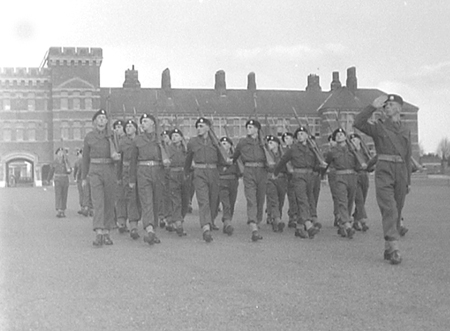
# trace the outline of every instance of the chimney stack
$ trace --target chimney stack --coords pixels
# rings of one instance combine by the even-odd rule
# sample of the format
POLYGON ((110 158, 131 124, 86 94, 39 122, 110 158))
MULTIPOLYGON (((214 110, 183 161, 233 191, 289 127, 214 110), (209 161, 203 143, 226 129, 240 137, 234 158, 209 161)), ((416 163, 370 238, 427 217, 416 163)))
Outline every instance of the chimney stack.
POLYGON ((347 88, 351 90, 351 91, 355 91, 357 88, 356 67, 351 67, 347 69, 347 79, 346 84, 347 88))
POLYGON ((314 74, 310 74, 307 79, 307 84, 306 91, 321 91, 320 82, 320 78, 319 76, 314 74))
POLYGON ((225 95, 226 93, 226 86, 225 75, 225 71, 221 70, 220 70, 216 72, 215 77, 215 90, 219 92, 220 95, 225 95))
POLYGON ((341 83, 339 79, 339 72, 333 72, 332 74, 331 91, 333 91, 337 89, 342 87, 341 83))
POLYGON ((141 85, 138 79, 138 72, 139 71, 135 70, 134 65, 132 65, 132 69, 127 69, 125 72, 125 80, 123 84, 123 88, 139 88, 142 86, 141 85))
POLYGON ((248 79, 247 90, 252 91, 256 91, 256 79, 255 74, 254 72, 250 72, 248 75, 248 79))
POLYGON ((167 94, 165 95, 169 95, 171 91, 171 82, 170 71, 167 67, 162 73, 161 89, 167 94))

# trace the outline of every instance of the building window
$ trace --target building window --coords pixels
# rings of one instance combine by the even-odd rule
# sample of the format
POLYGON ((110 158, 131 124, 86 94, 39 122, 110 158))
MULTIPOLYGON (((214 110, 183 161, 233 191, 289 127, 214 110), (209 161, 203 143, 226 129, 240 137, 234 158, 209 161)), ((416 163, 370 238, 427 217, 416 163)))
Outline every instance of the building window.
POLYGON ((8 142, 12 140, 12 134, 11 125, 9 123, 5 123, 3 130, 3 141, 4 141, 8 142))
POLYGON ((61 110, 67 110, 68 108, 68 93, 66 92, 61 92, 60 107, 61 110))
POLYGON ((28 98, 28 102, 27 107, 28 111, 32 111, 36 110, 36 105, 35 94, 33 93, 29 93, 28 98))
POLYGON ((9 99, 4 99, 3 102, 3 110, 10 111, 11 109, 11 100, 9 99))
POLYGON ((92 98, 87 98, 83 101, 85 101, 85 109, 88 110, 92 110, 92 98))
POLYGON ((80 92, 76 91, 72 93, 74 97, 72 100, 72 108, 75 110, 79 110, 80 108, 80 92))
POLYGON ((81 134, 81 127, 80 122, 74 122, 73 127, 73 139, 76 140, 80 140, 82 139, 81 134))
POLYGON ((44 135, 43 139, 44 141, 48 141, 48 124, 46 123, 44 123, 44 135))
POLYGON ((30 141, 36 141, 36 124, 34 123, 28 123, 27 128, 27 140, 30 141))
POLYGON ((22 123, 18 123, 16 126, 16 141, 24 141, 24 128, 22 123))
POLYGON ((61 139, 68 140, 69 138, 69 126, 67 122, 63 122, 61 126, 61 139))

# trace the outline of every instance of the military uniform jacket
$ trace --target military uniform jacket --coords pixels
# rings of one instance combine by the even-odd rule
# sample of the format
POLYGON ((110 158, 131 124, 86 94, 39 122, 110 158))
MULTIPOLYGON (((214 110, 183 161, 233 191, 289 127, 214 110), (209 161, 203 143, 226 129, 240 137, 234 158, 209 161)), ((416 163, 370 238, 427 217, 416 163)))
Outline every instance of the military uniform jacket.
POLYGON ((217 147, 213 143, 208 134, 205 138, 199 136, 191 138, 188 143, 187 148, 187 155, 185 163, 185 173, 188 173, 191 167, 192 161, 193 161, 197 164, 218 164, 220 159, 219 151, 217 147))
POLYGON ((245 166, 245 162, 259 162, 264 163, 266 162, 266 158, 264 150, 258 138, 253 138, 249 136, 241 139, 237 145, 234 153, 232 158, 233 158, 234 163, 240 156, 245 166))
POLYGON ((119 180, 122 179, 125 171, 130 171, 131 161, 132 155, 132 151, 134 144, 134 143, 133 139, 127 136, 122 136, 119 141, 119 149, 118 151, 121 155, 121 160, 118 165, 117 170, 117 177, 119 180))
POLYGON ((60 176, 55 176, 54 180, 57 181, 57 180, 67 176, 70 172, 67 171, 66 165, 63 159, 61 159, 55 158, 51 165, 50 166, 50 170, 48 178, 49 181, 54 175, 58 175, 60 176))
POLYGON ((166 146, 168 155, 170 160, 170 166, 171 168, 175 168, 184 167, 187 154, 187 151, 184 145, 181 143, 178 145, 172 143, 172 144, 166 146))
MULTIPOLYGON (((219 174, 220 176, 235 175, 236 177, 237 178, 240 174, 239 168, 237 164, 238 163, 234 163, 230 165, 226 164, 220 166, 219 169, 219 174)), ((230 157, 232 157, 232 153, 229 153, 230 157)))
POLYGON ((329 164, 336 170, 356 170, 357 165, 357 161, 354 152, 350 151, 347 145, 342 146, 338 144, 338 145, 332 147, 330 151, 326 155, 325 161, 329 164))
POLYGON ((84 140, 83 155, 82 178, 84 180, 89 172, 91 158, 102 158, 109 159, 111 158, 110 151, 110 141, 106 135, 104 131, 99 131, 95 129, 86 135, 84 140))
POLYGON ((314 169, 319 164, 314 153, 307 144, 303 144, 299 142, 297 142, 291 146, 291 148, 287 149, 281 159, 277 164, 275 168, 274 175, 278 175, 286 167, 286 163, 290 161, 293 167, 296 168, 314 169))
POLYGON ((150 133, 144 133, 139 135, 135 137, 131 150, 130 169, 130 183, 136 183, 138 161, 152 161, 161 162, 161 168, 162 166, 162 159, 160 147, 156 138, 156 134, 154 132, 150 133))
POLYGON ((81 181, 82 173, 82 159, 78 158, 77 159, 74 165, 74 179, 76 182, 80 182, 81 181))
POLYGON ((371 116, 377 109, 371 105, 369 105, 355 117, 353 126, 373 138, 377 154, 400 155, 405 162, 407 170, 407 180, 410 184, 411 170, 411 134, 409 129, 401 122, 397 124, 389 119, 385 120, 379 120, 373 123, 369 123, 368 121, 371 116))

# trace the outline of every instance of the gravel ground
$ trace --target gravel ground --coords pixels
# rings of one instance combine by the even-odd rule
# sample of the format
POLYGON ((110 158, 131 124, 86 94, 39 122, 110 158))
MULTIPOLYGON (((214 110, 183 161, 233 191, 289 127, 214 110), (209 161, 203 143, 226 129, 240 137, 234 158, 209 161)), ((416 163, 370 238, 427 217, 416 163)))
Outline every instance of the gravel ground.
POLYGON ((230 238, 220 231, 214 232, 214 241, 208 245, 202 240, 197 211, 188 215, 185 224, 187 236, 180 238, 173 233, 158 228, 161 245, 148 246, 141 240, 134 241, 127 235, 112 232, 113 246, 98 248, 92 247, 92 220, 78 215, 76 186, 70 187, 67 218, 55 218, 53 188, 16 188, 0 190, 0 330, 450 330, 450 181, 441 178, 427 179, 415 179, 404 213, 409 232, 401 241, 402 265, 393 266, 382 260, 384 247, 380 218, 372 181, 367 204, 370 230, 366 233, 357 233, 353 240, 340 238, 332 224, 331 199, 328 186, 323 183, 319 204, 319 216, 324 226, 314 240, 295 238, 291 228, 281 233, 273 233, 268 225, 262 225, 263 241, 252 243, 246 222, 246 213, 242 182, 234 223, 236 233, 230 238))

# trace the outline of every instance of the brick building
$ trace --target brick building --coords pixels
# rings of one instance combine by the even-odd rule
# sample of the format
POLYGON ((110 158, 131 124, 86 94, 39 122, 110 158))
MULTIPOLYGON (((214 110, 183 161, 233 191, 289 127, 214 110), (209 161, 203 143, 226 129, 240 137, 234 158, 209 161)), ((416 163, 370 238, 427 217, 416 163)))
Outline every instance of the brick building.
MULTIPOLYGON (((325 144, 329 132, 337 126, 337 118, 342 128, 352 132, 353 116, 383 92, 376 89, 358 88, 355 67, 348 68, 345 87, 340 81, 338 72, 333 72, 330 90, 322 91, 319 75, 308 75, 306 90, 257 90, 255 73, 247 74, 247 89, 226 89, 225 71, 217 71, 215 75, 215 86, 209 89, 172 88, 169 68, 162 71, 161 87, 142 88, 138 78, 138 71, 133 67, 125 71, 125 80, 121 88, 100 87, 100 68, 103 56, 101 48, 66 48, 52 47, 48 51, 41 66, 37 68, 1 68, 0 73, 0 187, 11 184, 34 185, 39 186, 46 177, 46 167, 53 159, 55 149, 62 146, 68 150, 71 163, 75 161, 75 149, 82 147, 84 135, 91 130, 91 119, 95 110, 101 107, 109 111, 114 119, 138 118, 143 112, 157 113, 162 129, 177 127, 188 137, 196 134, 194 124, 199 115, 199 110, 206 116, 212 118, 217 136, 228 135, 236 140, 245 135, 245 123, 250 116, 258 116, 266 133, 279 134, 287 130, 294 131, 298 124, 292 112, 295 108, 304 125, 308 122, 311 133, 316 136, 319 144, 325 144)), ((418 158, 418 140, 417 107, 405 102, 403 118, 412 129, 414 155, 418 158)), ((370 148, 372 141, 366 140, 370 148)))

